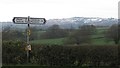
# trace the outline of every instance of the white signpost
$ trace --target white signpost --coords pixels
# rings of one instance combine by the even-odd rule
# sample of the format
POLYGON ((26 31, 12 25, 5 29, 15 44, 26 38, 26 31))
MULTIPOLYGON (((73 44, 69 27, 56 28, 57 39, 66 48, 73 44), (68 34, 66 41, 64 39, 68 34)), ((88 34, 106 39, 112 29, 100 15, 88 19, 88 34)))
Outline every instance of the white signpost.
POLYGON ((14 17, 13 20, 14 23, 17 24, 45 24, 46 21, 45 18, 36 18, 24 17, 14 17), (29 22, 28 20, 29 18, 29 22))
POLYGON ((16 24, 27 24, 28 25, 27 34, 27 44, 26 48, 27 52, 27 61, 29 64, 30 60, 30 55, 29 55, 31 50, 31 46, 29 42, 29 38, 31 30, 30 32, 30 24, 41 24, 42 25, 46 23, 46 22, 45 18, 30 18, 29 16, 27 17, 15 17, 13 18, 13 22, 16 24))

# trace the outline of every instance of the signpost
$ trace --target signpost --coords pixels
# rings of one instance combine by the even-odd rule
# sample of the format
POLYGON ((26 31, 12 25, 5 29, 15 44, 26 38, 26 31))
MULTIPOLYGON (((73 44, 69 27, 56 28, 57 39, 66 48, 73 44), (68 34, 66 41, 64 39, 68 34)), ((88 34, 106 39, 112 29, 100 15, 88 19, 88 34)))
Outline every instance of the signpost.
POLYGON ((29 55, 31 50, 31 46, 29 42, 30 40, 29 41, 30 31, 31 33, 30 28, 30 24, 41 24, 42 25, 46 23, 46 22, 45 18, 30 18, 30 16, 26 17, 15 17, 13 18, 13 22, 16 24, 27 24, 28 25, 27 34, 27 44, 26 48, 27 52, 27 61, 29 64, 30 60, 30 55, 29 55))
POLYGON ((45 18, 30 18, 29 16, 27 17, 15 17, 13 18, 13 22, 16 24, 45 24, 46 22, 45 18), (28 20, 29 18, 29 22, 28 20))

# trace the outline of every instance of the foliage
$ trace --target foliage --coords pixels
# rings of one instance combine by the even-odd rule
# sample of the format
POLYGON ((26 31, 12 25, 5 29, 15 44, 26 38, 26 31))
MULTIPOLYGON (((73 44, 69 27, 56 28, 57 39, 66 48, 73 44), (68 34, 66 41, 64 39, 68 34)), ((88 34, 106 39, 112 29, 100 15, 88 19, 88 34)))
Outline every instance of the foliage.
POLYGON ((106 38, 114 41, 116 45, 117 43, 118 45, 120 38, 118 31, 119 32, 118 26, 119 25, 115 24, 111 26, 108 30, 105 35, 106 38))
MULTIPOLYGON (((41 39, 41 34, 44 33, 44 30, 41 29, 36 27, 30 27, 30 40, 36 40, 41 39)), ((27 29, 26 28, 26 30, 27 30, 27 29)))
POLYGON ((43 34, 41 37, 46 39, 57 38, 62 38, 67 36, 68 35, 68 31, 64 29, 62 29, 58 26, 60 25, 54 25, 50 27, 49 27, 47 31, 44 33, 43 34))
POLYGON ((69 43, 72 44, 70 43, 74 44, 72 43, 76 44, 87 43, 91 43, 91 39, 93 32, 94 34, 96 29, 95 26, 91 25, 84 25, 82 26, 77 30, 71 33, 66 41, 66 43, 69 43))
POLYGON ((25 38, 25 36, 22 31, 15 29, 17 30, 13 30, 9 27, 6 27, 6 28, 2 30, 2 36, 3 34, 2 39, 3 40, 25 40, 24 36, 25 38))
MULTIPOLYGON (((46 46, 39 45, 35 46, 32 46, 32 50, 30 54, 31 58, 30 57, 31 62, 30 63, 34 65, 34 64, 38 65, 55 66, 98 66, 96 67, 103 66, 112 66, 114 67, 118 65, 117 62, 118 64, 118 50, 120 50, 120 49, 118 49, 117 45, 110 45, 106 46, 102 45, 98 46, 94 45, 87 45, 81 46, 83 45, 75 46, 71 45, 63 46, 55 46, 57 45, 50 46, 46 46)), ((13 65, 20 64, 24 64, 22 65, 26 64, 26 51, 24 49, 25 44, 22 43, 24 42, 15 42, 17 43, 10 41, 12 42, 3 42, 3 66, 4 64, 6 65, 13 64, 13 65), (19 47, 18 45, 19 43, 19 47)))
POLYGON ((2 60, 4 64, 22 64, 26 62, 23 60, 27 59, 25 58, 25 54, 24 50, 25 44, 22 44, 25 42, 19 42, 21 41, 15 42, 11 41, 7 42, 8 41, 3 41, 2 52, 2 56, 3 56, 2 60))

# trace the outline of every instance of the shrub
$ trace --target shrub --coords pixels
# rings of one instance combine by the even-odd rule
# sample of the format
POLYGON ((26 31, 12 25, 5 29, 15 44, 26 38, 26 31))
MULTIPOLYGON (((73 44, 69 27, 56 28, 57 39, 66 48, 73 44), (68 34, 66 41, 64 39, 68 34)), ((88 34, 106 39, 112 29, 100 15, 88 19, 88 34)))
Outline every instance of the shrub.
MULTIPOLYGON (((50 66, 117 66, 118 60, 118 49, 117 45, 110 45, 106 46, 102 45, 101 46, 91 45, 80 45, 72 46, 74 45, 62 46, 54 45, 50 46, 46 45, 47 46, 39 45, 33 45, 32 48, 32 50, 30 54, 31 58, 30 56, 30 63, 33 64, 43 65, 50 66)), ((15 42, 17 43, 9 42, 3 42, 3 64, 26 64, 26 51, 24 50, 25 44, 22 43, 24 42, 15 42), (18 45, 19 43, 19 47, 18 45)))

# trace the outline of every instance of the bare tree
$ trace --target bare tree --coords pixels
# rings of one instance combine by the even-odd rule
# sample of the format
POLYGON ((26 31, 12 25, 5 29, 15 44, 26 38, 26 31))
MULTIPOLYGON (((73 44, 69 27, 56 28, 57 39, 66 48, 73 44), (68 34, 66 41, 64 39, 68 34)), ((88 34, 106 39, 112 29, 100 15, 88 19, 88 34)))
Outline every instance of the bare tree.
POLYGON ((46 30, 45 34, 44 32, 42 37, 45 38, 62 38, 67 36, 68 35, 68 31, 64 30, 66 29, 62 29, 58 26, 60 25, 54 25, 50 27, 46 30))
POLYGON ((66 39, 66 43, 74 43, 78 44, 85 43, 91 43, 91 35, 94 33, 96 28, 94 27, 96 26, 90 25, 84 25, 82 26, 77 30, 71 33, 67 40, 66 39))
POLYGON ((114 44, 118 44, 120 39, 119 36, 119 32, 118 34, 119 30, 118 26, 119 25, 115 24, 111 26, 107 31, 105 35, 105 36, 108 40, 112 40, 116 43, 114 44))

